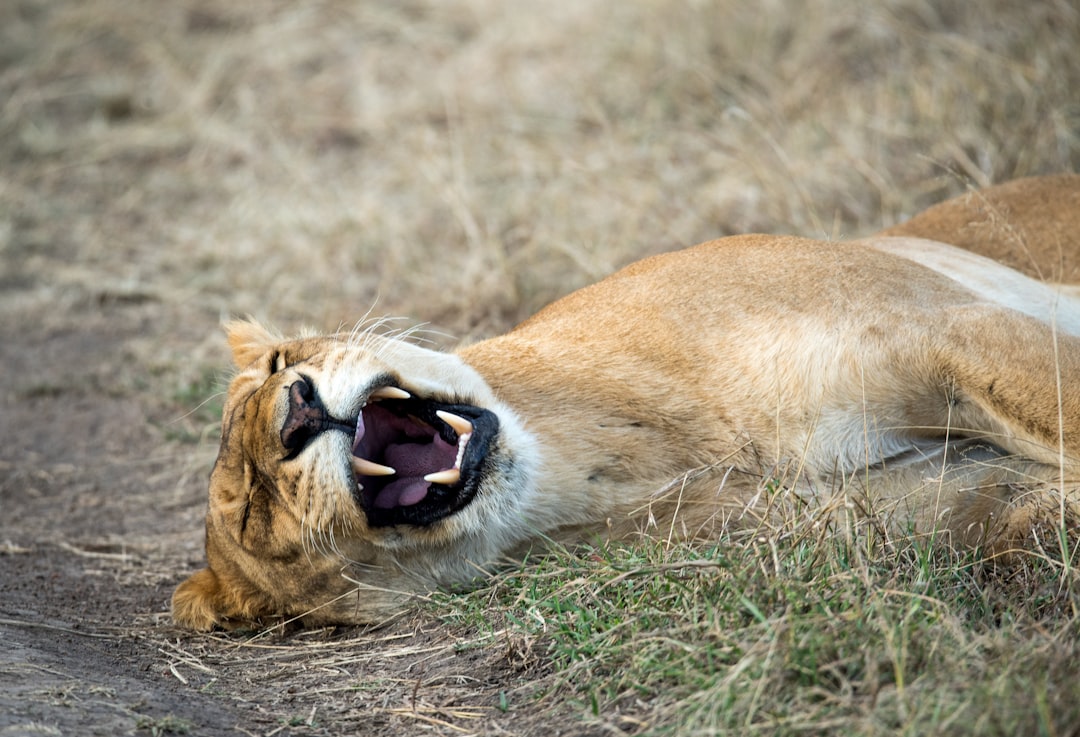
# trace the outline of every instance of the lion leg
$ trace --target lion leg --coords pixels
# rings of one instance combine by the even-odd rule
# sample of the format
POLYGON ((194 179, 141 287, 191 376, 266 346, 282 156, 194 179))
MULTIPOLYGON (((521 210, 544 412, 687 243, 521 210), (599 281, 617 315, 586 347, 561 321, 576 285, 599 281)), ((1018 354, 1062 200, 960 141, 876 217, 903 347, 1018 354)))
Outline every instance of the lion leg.
POLYGON ((944 424, 958 437, 967 436, 998 450, 993 459, 965 457, 954 462, 946 457, 939 487, 947 492, 950 521, 947 527, 968 543, 974 538, 993 538, 1006 547, 1045 524, 1076 528, 1080 506, 1080 338, 1059 332, 1042 321, 1006 309, 979 307, 954 309, 933 334, 931 352, 935 359, 935 373, 941 378, 950 401, 944 424))
POLYGON ((868 472, 852 474, 841 486, 845 499, 853 499, 857 508, 881 521, 889 534, 964 547, 980 546, 991 555, 1029 545, 1033 536, 1055 537, 1047 532, 1063 527, 1076 528, 1080 513, 1080 478, 1063 478, 1057 468, 1009 453, 988 442, 973 440, 955 440, 933 452, 915 452, 903 458, 893 459, 868 472))
POLYGON ((1045 322, 1005 309, 980 306, 954 309, 932 333, 931 355, 949 398, 948 424, 962 434, 981 435, 1006 451, 1067 470, 1074 477, 1080 467, 1080 337, 1059 332, 1045 322))

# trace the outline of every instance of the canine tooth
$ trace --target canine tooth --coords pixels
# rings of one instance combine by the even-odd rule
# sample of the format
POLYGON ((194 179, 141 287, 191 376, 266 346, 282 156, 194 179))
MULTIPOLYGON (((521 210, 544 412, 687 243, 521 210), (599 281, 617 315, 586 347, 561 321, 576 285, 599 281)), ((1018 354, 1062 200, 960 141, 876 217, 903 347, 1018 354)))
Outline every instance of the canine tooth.
POLYGON ((455 468, 432 473, 423 477, 426 482, 448 485, 456 483, 460 480, 460 470, 455 468))
POLYGON ((375 389, 369 396, 369 400, 374 401, 385 399, 407 399, 411 398, 411 394, 405 390, 392 386, 385 386, 375 389))
POLYGON ((464 435, 470 435, 473 431, 473 426, 469 421, 452 413, 441 410, 437 410, 435 414, 454 430, 459 436, 464 435))
POLYGON ((394 468, 382 465, 366 459, 354 456, 351 459, 352 468, 356 473, 367 476, 382 476, 395 475, 396 471, 394 468))

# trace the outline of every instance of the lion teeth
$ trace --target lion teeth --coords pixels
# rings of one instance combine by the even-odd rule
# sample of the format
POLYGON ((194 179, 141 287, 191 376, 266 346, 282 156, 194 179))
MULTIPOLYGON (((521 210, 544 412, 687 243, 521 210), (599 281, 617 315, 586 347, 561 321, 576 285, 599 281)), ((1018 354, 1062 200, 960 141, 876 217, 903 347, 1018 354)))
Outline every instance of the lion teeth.
POLYGON ((384 386, 378 388, 371 392, 369 396, 369 401, 376 401, 386 399, 407 399, 411 398, 411 394, 405 390, 392 386, 384 386))
POLYGON ((457 453, 454 465, 454 468, 459 469, 461 467, 464 457, 465 450, 472 434, 463 434, 459 436, 457 453))
POLYGON ((370 476, 385 476, 394 475, 398 472, 392 467, 382 465, 366 459, 354 456, 350 459, 354 472, 361 475, 370 476))
POLYGON ((454 430, 459 436, 466 435, 470 435, 473 431, 473 426, 469 421, 452 413, 441 410, 437 410, 435 414, 454 430))
POLYGON ((422 478, 429 483, 435 483, 449 485, 456 483, 460 480, 460 469, 454 468, 428 474, 422 478))

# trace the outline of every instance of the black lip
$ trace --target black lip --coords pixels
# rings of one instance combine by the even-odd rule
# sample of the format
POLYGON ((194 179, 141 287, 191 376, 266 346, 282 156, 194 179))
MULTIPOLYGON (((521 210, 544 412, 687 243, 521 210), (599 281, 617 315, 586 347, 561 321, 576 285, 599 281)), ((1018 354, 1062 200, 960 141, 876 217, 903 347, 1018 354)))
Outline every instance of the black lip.
POLYGON ((369 526, 376 528, 400 525, 429 526, 461 510, 473 500, 490 465, 490 451, 499 429, 499 418, 491 411, 468 404, 444 403, 415 397, 408 399, 388 399, 379 401, 382 408, 402 416, 410 415, 433 427, 446 442, 457 443, 456 432, 437 416, 437 411, 446 411, 465 418, 473 424, 473 431, 460 463, 461 479, 453 485, 432 484, 425 498, 416 504, 385 509, 374 507, 373 496, 358 489, 355 493, 358 502, 366 514, 369 526))

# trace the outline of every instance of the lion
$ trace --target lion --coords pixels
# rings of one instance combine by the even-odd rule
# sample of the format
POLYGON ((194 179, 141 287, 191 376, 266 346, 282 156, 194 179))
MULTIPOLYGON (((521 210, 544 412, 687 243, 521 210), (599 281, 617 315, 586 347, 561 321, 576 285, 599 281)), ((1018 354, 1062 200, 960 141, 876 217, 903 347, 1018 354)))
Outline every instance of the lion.
POLYGON ((846 243, 776 235, 737 235, 645 259, 551 304, 506 334, 443 353, 371 329, 284 339, 250 319, 226 325, 236 369, 224 406, 220 450, 210 478, 205 567, 177 586, 172 603, 175 623, 198 630, 290 620, 309 625, 382 623, 428 592, 465 585, 538 544, 623 538, 651 530, 703 539, 768 518, 765 489, 781 487, 809 508, 823 508, 838 496, 901 535, 930 535, 949 544, 1006 548, 1021 543, 1039 521, 1072 525, 1080 494, 1080 290, 1048 281, 1076 276, 1080 175, 1020 180, 951 200, 880 234, 846 243))

